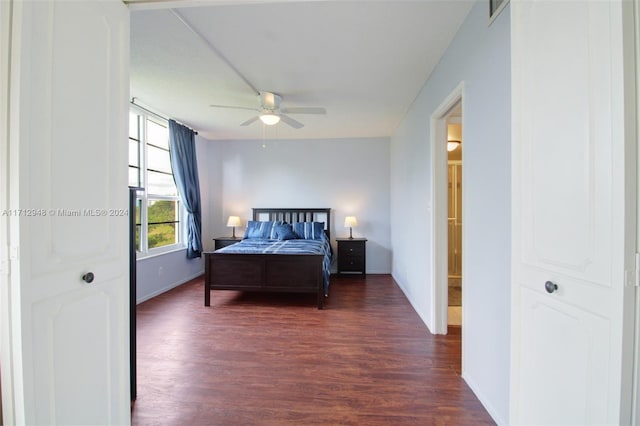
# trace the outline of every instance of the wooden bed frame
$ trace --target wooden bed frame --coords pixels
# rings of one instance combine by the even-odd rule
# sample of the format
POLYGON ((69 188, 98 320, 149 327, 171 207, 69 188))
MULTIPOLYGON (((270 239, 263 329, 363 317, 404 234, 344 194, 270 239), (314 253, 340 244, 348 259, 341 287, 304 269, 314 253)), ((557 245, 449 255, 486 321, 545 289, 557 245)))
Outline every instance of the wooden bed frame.
MULTIPOLYGON (((205 269, 204 302, 205 306, 210 306, 210 290, 230 290, 245 291, 278 292, 313 293, 317 295, 317 308, 322 310, 324 296, 323 261, 324 255, 304 254, 246 254, 205 252, 205 269)), ((330 242, 331 208, 253 208, 253 220, 260 221, 268 221, 281 220, 287 223, 321 221, 325 223, 325 231, 330 242)))

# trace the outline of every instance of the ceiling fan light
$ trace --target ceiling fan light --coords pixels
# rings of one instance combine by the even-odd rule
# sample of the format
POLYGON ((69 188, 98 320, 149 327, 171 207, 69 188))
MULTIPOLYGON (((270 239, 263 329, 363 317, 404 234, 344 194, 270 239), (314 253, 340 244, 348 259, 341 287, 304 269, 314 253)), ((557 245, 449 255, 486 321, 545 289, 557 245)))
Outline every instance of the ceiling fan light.
POLYGON ((273 114, 261 114, 260 116, 260 120, 266 125, 273 125, 277 124, 280 120, 280 116, 273 114))
POLYGON ((449 140, 447 143, 447 151, 451 152, 452 151, 456 150, 461 143, 460 141, 454 140, 449 140))

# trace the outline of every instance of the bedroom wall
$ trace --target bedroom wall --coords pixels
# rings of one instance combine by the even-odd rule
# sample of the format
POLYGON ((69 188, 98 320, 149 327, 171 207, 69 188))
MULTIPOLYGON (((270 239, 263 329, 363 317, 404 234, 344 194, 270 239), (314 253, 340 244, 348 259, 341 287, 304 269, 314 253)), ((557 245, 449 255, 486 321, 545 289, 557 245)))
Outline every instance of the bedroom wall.
POLYGON ((431 316, 431 222, 430 117, 443 101, 460 83, 464 82, 462 127, 464 132, 463 231, 463 376, 498 424, 507 424, 509 408, 510 250, 510 13, 509 5, 488 27, 488 2, 477 1, 437 67, 431 75, 402 123, 391 139, 391 206, 393 275, 428 327, 431 316))
MULTIPOLYGON (((206 248, 213 249, 212 238, 218 236, 231 236, 231 230, 225 226, 229 215, 239 215, 244 225, 251 217, 251 207, 332 207, 332 238, 348 236, 348 230, 343 227, 345 215, 356 215, 360 227, 352 229, 354 237, 367 237, 367 273, 391 273, 390 228, 389 138, 363 138, 361 139, 217 141, 199 144, 203 151, 202 164, 207 164, 207 204, 202 206, 205 213, 203 236, 206 248)), ((243 235, 243 229, 236 229, 236 235, 243 235)))
POLYGON ((158 295, 201 275, 204 273, 204 263, 202 259, 186 259, 186 249, 137 260, 137 290, 136 299, 138 304, 142 302, 158 295))

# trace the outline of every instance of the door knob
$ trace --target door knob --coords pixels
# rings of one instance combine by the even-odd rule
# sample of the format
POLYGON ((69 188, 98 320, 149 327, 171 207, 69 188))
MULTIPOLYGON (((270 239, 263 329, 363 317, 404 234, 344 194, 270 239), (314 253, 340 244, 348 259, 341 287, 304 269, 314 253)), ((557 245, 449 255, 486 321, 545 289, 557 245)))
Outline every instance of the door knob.
POLYGON ((554 283, 550 281, 546 281, 545 284, 545 289, 549 294, 554 293, 558 288, 557 284, 554 283))
POLYGON ((93 273, 92 272, 88 272, 82 276, 83 281, 87 282, 85 283, 89 283, 93 282, 93 281, 95 277, 93 273))

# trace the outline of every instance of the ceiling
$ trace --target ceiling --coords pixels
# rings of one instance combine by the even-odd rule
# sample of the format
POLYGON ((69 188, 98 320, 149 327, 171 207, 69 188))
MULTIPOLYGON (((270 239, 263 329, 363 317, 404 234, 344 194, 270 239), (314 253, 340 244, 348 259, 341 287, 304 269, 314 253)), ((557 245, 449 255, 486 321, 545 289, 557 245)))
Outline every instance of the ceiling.
POLYGON ((188 125, 210 140, 278 138, 287 139, 373 137, 388 137, 394 132, 471 8, 473 0, 317 1, 236 1, 232 3, 213 0, 194 2, 136 0, 128 2, 131 9, 131 96, 139 103, 154 111, 188 125), (282 107, 325 107, 326 115, 290 114, 293 118, 305 124, 302 129, 294 129, 281 122, 274 126, 264 126, 259 120, 246 127, 239 124, 258 113, 247 110, 212 108, 211 104, 259 108, 258 99, 254 88, 259 91, 270 91, 282 96, 282 107))

